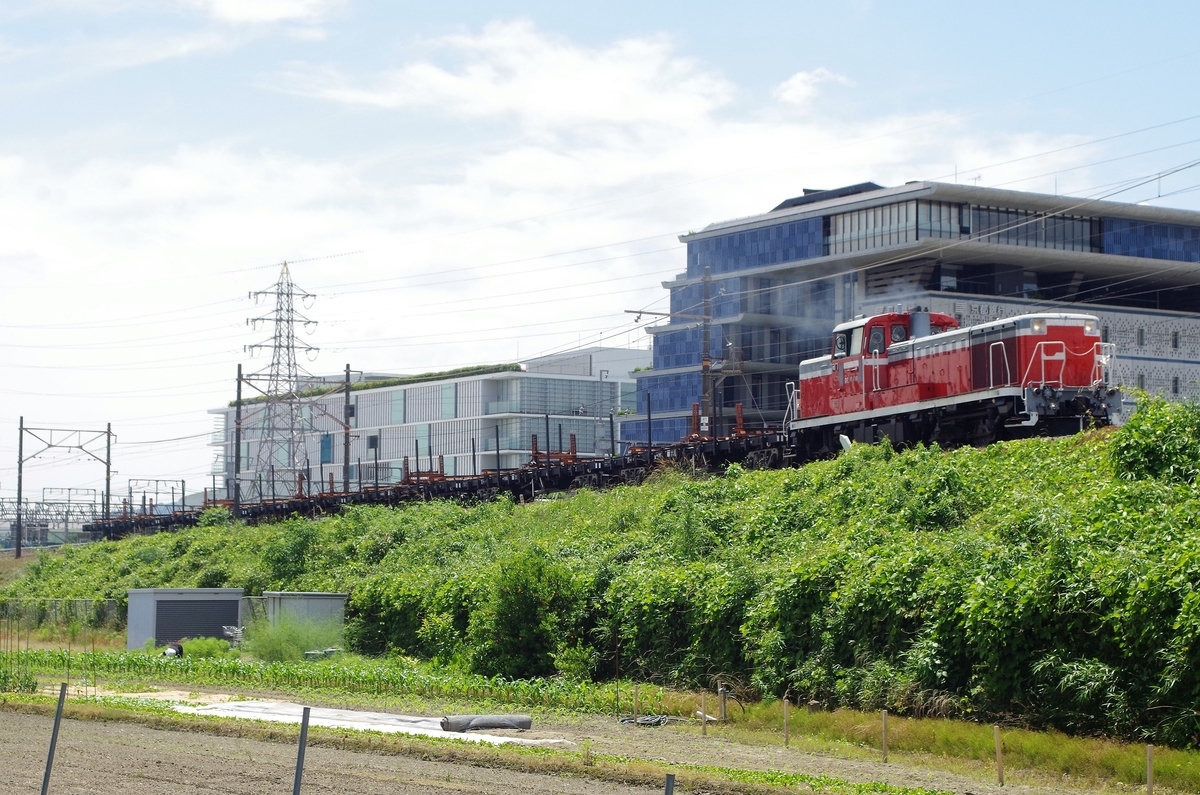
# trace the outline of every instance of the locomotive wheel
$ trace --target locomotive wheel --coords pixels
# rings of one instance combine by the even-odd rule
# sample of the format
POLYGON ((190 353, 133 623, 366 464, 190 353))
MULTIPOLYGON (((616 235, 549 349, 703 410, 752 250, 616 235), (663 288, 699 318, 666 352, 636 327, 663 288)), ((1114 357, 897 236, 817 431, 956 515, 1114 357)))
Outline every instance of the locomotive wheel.
POLYGON ((642 483, 647 476, 648 470, 644 467, 634 467, 621 472, 621 476, 622 482, 628 485, 638 485, 642 483))
POLYGON ((783 462, 782 452, 777 448, 773 448, 763 451, 764 459, 763 468, 770 469, 777 469, 781 467, 783 462))

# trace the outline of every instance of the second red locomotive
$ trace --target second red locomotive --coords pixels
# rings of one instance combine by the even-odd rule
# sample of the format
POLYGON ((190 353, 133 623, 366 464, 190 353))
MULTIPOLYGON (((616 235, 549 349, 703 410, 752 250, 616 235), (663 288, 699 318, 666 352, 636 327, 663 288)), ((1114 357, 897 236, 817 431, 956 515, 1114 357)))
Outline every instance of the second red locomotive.
POLYGON ((1102 340, 1098 318, 1089 315, 1057 313, 1026 314, 963 329, 948 315, 918 310, 855 319, 834 327, 830 355, 801 362, 797 386, 791 395, 787 428, 795 454, 803 461, 837 451, 841 435, 858 442, 890 441, 898 446, 931 441, 947 446, 976 444, 1043 433, 1071 433, 1089 425, 1106 425, 1121 408, 1121 394, 1115 383, 1115 346, 1102 340))

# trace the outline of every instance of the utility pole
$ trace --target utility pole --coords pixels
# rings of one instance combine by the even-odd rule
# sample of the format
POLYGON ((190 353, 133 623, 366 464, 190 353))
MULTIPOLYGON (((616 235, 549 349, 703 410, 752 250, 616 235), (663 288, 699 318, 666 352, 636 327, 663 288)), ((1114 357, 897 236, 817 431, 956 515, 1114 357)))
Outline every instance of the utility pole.
POLYGON ((234 469, 233 486, 231 499, 233 508, 232 512, 235 519, 240 515, 240 484, 242 437, 242 386, 243 380, 241 363, 237 368, 237 381, 235 407, 234 461, 234 469))
POLYGON ((711 302, 711 271, 709 266, 705 266, 702 282, 703 296, 701 329, 702 327, 701 374, 702 378, 701 423, 700 434, 710 436, 713 432, 713 394, 711 372, 710 330, 712 309, 711 302))
POLYGON ((351 404, 351 371, 350 366, 348 362, 345 367, 344 398, 344 413, 343 417, 344 427, 343 462, 343 493, 349 493, 350 489, 349 485, 350 481, 349 467, 351 442, 350 421, 353 416, 353 408, 351 404))
MULTIPOLYGON (((111 486, 111 451, 112 439, 111 422, 106 424, 106 448, 105 471, 105 495, 103 511, 103 516, 106 523, 110 518, 111 486)), ((109 537, 111 541, 111 528, 107 528, 109 537)))
POLYGON ((23 450, 24 428, 23 415, 19 419, 18 467, 16 513, 14 547, 14 555, 18 560, 22 554, 22 509, 23 487, 23 467, 24 459, 23 450))

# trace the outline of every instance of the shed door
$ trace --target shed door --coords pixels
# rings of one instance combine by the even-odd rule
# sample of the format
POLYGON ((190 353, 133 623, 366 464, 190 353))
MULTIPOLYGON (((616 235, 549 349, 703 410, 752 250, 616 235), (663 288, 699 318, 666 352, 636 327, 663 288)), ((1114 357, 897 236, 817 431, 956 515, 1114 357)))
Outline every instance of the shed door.
POLYGON ((183 638, 214 637, 223 638, 223 626, 238 625, 239 599, 223 599, 219 600, 159 600, 156 605, 156 643, 161 644, 175 642, 183 638))

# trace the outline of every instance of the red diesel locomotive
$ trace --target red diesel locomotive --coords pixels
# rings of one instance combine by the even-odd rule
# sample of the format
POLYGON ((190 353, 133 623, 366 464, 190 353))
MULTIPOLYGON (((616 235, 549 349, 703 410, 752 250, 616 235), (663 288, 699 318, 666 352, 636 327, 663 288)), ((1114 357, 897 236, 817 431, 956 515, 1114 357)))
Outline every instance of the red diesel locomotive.
POLYGON ((883 314, 842 323, 833 329, 832 354, 800 363, 798 384, 791 394, 787 427, 795 454, 803 461, 837 451, 841 436, 868 444, 886 439, 897 445, 936 442, 945 446, 989 443, 995 440, 1041 434, 1071 433, 1089 425, 1106 425, 1121 407, 1121 394, 1114 382, 1115 346, 1102 341, 1098 318, 1089 315, 1056 313, 1027 314, 961 329, 952 316, 920 310, 883 314))

